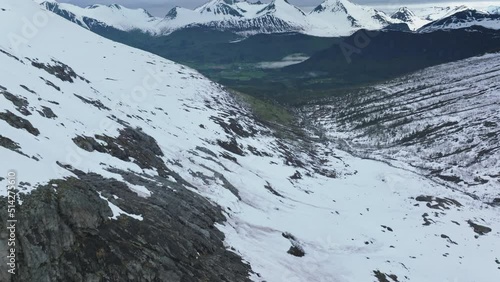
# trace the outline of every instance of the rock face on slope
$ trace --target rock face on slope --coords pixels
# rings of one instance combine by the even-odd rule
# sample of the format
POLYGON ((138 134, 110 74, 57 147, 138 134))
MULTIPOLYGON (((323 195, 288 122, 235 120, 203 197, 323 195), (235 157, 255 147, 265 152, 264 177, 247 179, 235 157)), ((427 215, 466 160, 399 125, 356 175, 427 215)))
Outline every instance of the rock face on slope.
MULTIPOLYGON (((145 186, 157 196, 151 199, 139 197, 122 182, 97 175, 74 171, 78 177, 52 181, 47 185, 40 187, 29 195, 21 197, 23 203, 17 215, 18 257, 18 273, 12 276, 4 271, 0 276, 3 281, 38 281, 42 282, 71 281, 248 281, 249 266, 241 262, 241 257, 227 250, 222 243, 224 235, 214 227, 215 223, 225 220, 220 209, 198 195, 185 189, 181 185, 169 182, 170 190, 140 176, 123 172, 125 177, 145 186), (120 205, 120 209, 140 214, 142 221, 128 216, 120 216, 117 220, 111 219, 114 215, 107 201, 120 205)), ((3 223, 7 221, 5 201, 1 200, 0 219, 3 223)), ((0 236, 0 244, 6 245, 7 229, 2 229, 0 236)))

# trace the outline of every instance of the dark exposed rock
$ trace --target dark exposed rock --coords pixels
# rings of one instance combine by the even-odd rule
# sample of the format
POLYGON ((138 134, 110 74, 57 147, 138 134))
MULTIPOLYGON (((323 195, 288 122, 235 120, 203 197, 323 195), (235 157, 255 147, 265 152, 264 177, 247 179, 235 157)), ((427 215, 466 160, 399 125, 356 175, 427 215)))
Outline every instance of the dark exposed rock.
POLYGON ((96 151, 109 154, 121 160, 130 162, 133 157, 133 162, 143 169, 149 169, 156 168, 160 176, 166 177, 171 174, 161 158, 163 154, 155 139, 138 129, 134 129, 129 126, 119 130, 119 136, 115 138, 105 135, 95 135, 95 137, 79 136, 73 138, 74 143, 81 148, 90 152, 96 151), (105 141, 106 145, 100 144, 97 140, 105 141))
POLYGON ((488 227, 484 226, 478 224, 473 222, 472 220, 468 220, 467 222, 472 229, 473 227, 474 232, 478 234, 479 235, 485 235, 490 232, 492 231, 492 229, 488 227))
POLYGON ((61 91, 61 88, 56 85, 50 81, 45 79, 46 78, 40 77, 46 84, 47 85, 51 86, 52 87, 58 91, 61 91))
POLYGON ((51 119, 57 118, 57 115, 53 112, 51 108, 44 106, 42 106, 42 111, 38 111, 39 114, 44 117, 51 119))
POLYGON ((284 198, 283 195, 278 192, 272 187, 270 183, 266 181, 266 185, 264 187, 274 195, 279 197, 284 198))
POLYGON ((50 74, 53 75, 63 81, 74 83, 74 79, 78 78, 88 83, 90 82, 84 78, 83 77, 76 74, 72 68, 62 62, 56 61, 52 59, 52 65, 47 63, 48 64, 41 63, 35 60, 31 60, 32 67, 33 66, 44 70, 50 74))
MULTIPOLYGON (((106 179, 99 175, 76 172, 80 179, 74 178, 52 181, 49 185, 40 187, 28 195, 22 196, 23 205, 18 207, 17 244, 18 268, 23 270, 11 277, 6 271, 0 273, 0 281, 26 281, 49 282, 84 281, 168 281, 177 282, 218 281, 248 281, 249 266, 243 263, 239 256, 225 249, 223 242, 225 236, 213 226, 224 219, 221 210, 202 197, 178 185, 175 193, 150 181, 146 186, 156 197, 142 198, 127 188, 126 184, 113 179, 106 179), (141 215, 143 222, 122 214, 115 220, 108 218, 113 215, 106 201, 100 197, 98 193, 127 213, 141 215)), ((6 200, 0 200, 0 221, 6 222, 6 200)), ((0 246, 6 246, 7 229, 0 229, 0 246)), ((0 263, 5 264, 6 257, 1 256, 0 263)))
MULTIPOLYGON (((241 137, 245 138, 254 136, 259 132, 252 127, 249 127, 249 130, 246 130, 242 125, 238 123, 238 121, 232 118, 229 119, 229 122, 227 122, 223 119, 219 117, 211 117, 210 119, 223 128, 226 133, 231 135, 235 134, 241 137)), ((232 111, 232 114, 236 115, 236 113, 232 111)))
POLYGON ((320 175, 324 176, 328 178, 336 179, 339 177, 339 173, 336 171, 332 169, 316 168, 314 168, 314 172, 320 175))
POLYGON ((228 151, 238 155, 243 156, 245 155, 244 151, 241 149, 236 139, 233 138, 229 141, 227 141, 217 140, 217 144, 224 149, 228 151))
POLYGON ((448 198, 444 198, 429 196, 425 196, 421 195, 423 196, 417 196, 415 200, 419 202, 427 202, 426 206, 432 209, 449 209, 450 207, 451 206, 462 207, 461 203, 453 199, 448 198))
POLYGON ((26 86, 24 85, 20 85, 20 87, 21 87, 27 91, 33 94, 35 94, 37 93, 26 86))
POLYGON ((0 94, 1 94, 8 100, 12 102, 12 103, 16 108, 16 110, 25 116, 31 115, 31 113, 28 109, 29 104, 27 100, 23 97, 19 96, 17 96, 9 92, 4 90, 0 90, 0 94))
POLYGON ((295 245, 293 246, 291 246, 287 253, 294 256, 298 257, 302 257, 306 254, 305 253, 302 247, 295 245))
POLYGON ((237 158, 233 157, 233 156, 227 153, 221 153, 220 156, 224 158, 234 162, 234 163, 239 164, 237 158))
POLYGON ((197 146, 196 149, 197 150, 204 153, 209 155, 215 158, 217 158, 217 155, 215 153, 208 149, 204 147, 197 146))
POLYGON ((305 164, 294 154, 293 154, 291 149, 281 141, 278 141, 277 143, 279 151, 281 152, 282 156, 284 159, 284 164, 288 165, 289 166, 304 168, 305 164))
POLYGON ((111 109, 105 106, 101 101, 97 100, 92 100, 88 99, 76 94, 74 94, 75 96, 84 102, 84 103, 89 104, 94 106, 100 110, 106 110, 110 111, 111 109))
POLYGON ((463 181, 460 177, 452 175, 450 175, 436 174, 437 177, 443 180, 454 183, 459 183, 463 181))
POLYGON ((497 123, 489 121, 484 121, 483 125, 486 127, 497 127, 497 123))
POLYGON ((442 234, 439 236, 444 239, 447 239, 448 242, 455 245, 458 245, 456 242, 451 239, 448 235, 442 234))
POLYGON ((281 234, 283 235, 282 236, 290 241, 292 245, 288 251, 287 253, 294 256, 299 257, 303 257, 305 254, 305 252, 303 248, 300 244, 296 237, 291 234, 292 233, 285 232, 281 234))
POLYGON ((283 232, 282 235, 284 238, 294 241, 296 241, 295 235, 294 237, 291 233, 287 232, 283 232))
POLYGON ((11 126, 15 128, 22 129, 24 129, 33 135, 37 136, 40 134, 39 130, 32 125, 29 121, 23 118, 17 116, 11 112, 9 111, 8 111, 4 113, 0 113, 0 119, 5 121, 11 126))
POLYGON ((302 179, 302 174, 298 171, 296 171, 291 177, 290 175, 290 179, 297 180, 302 179))
POLYGON ((9 57, 14 59, 20 62, 22 62, 19 58, 1 49, 0 48, 0 53, 2 53, 8 56, 9 57))
POLYGON ((500 198, 497 198, 493 199, 493 200, 491 204, 495 206, 500 206, 500 198))
POLYGON ((29 158, 29 156, 22 152, 21 149, 20 145, 16 142, 7 137, 5 137, 0 134, 0 146, 13 151, 29 158))
POLYGON ((398 278, 396 275, 392 274, 387 274, 382 272, 378 270, 374 270, 376 271, 373 271, 375 276, 378 280, 380 282, 399 282, 398 278), (390 279, 392 280, 389 280, 390 279))
POLYGON ((436 222, 433 220, 428 218, 429 216, 429 214, 428 213, 424 213, 422 216, 422 217, 424 221, 423 225, 426 226, 428 226, 436 222))
POLYGON ((393 229, 390 227, 383 225, 381 225, 381 227, 390 232, 393 232, 393 229))
POLYGON ((272 157, 272 154, 270 154, 264 151, 260 151, 256 148, 250 145, 248 145, 247 148, 253 155, 261 157, 261 156, 272 157))

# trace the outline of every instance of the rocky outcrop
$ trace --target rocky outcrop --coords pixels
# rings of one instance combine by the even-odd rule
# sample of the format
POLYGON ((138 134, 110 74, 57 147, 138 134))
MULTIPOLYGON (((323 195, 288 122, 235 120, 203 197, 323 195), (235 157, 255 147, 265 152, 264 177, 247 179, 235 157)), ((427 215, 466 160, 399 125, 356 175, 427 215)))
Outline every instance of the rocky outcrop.
MULTIPOLYGON (((185 189, 181 184, 164 180, 164 186, 135 175, 155 196, 146 198, 141 197, 128 188, 127 184, 113 179, 107 179, 99 175, 73 171, 80 177, 54 181, 22 197, 22 203, 17 210, 18 273, 12 276, 5 272, 0 274, 0 281, 36 281, 40 282, 69 281, 232 281, 248 281, 249 266, 243 263, 239 256, 227 250, 223 244, 224 235, 214 227, 215 223, 225 220, 219 208, 198 195, 185 189), (141 215, 142 221, 124 214, 112 219, 115 215, 107 201, 129 214, 141 215)), ((0 221, 6 222, 6 199, 2 198, 0 202, 0 221)), ((7 230, 3 228, 0 232, 0 246, 7 246, 7 230)), ((2 255, 1 263, 6 264, 2 255)))

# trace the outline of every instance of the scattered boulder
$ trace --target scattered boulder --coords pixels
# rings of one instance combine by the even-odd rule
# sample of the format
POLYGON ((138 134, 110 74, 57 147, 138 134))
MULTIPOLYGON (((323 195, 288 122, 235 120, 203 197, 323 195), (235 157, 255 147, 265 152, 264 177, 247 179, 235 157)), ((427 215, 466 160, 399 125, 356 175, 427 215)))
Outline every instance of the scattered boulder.
POLYGON ((155 139, 140 130, 129 127, 124 128, 119 130, 119 136, 115 138, 105 135, 95 135, 95 137, 83 136, 78 136, 73 138, 73 142, 79 147, 90 152, 96 151, 109 154, 121 160, 129 162, 133 159, 133 162, 143 169, 149 169, 156 168, 160 176, 168 177, 169 171, 162 159, 163 153, 160 148, 155 139), (97 140, 102 140, 104 144, 97 142, 97 140))
POLYGON ((12 102, 12 103, 16 108, 16 110, 25 116, 27 116, 31 115, 31 113, 28 109, 29 104, 25 97, 17 96, 9 92, 4 90, 0 90, 0 94, 1 94, 8 100, 12 102))
POLYGON ((379 282, 399 282, 398 278, 396 275, 392 274, 387 274, 382 272, 378 270, 376 270, 372 272, 374 272, 374 276, 378 279, 379 282), (392 280, 389 280, 390 279, 392 280))
POLYGON ((298 257, 302 257, 306 254, 305 253, 302 247, 297 245, 293 245, 295 246, 291 246, 287 253, 294 256, 298 257))
POLYGON ((67 65, 61 62, 52 59, 52 64, 46 64, 39 62, 35 59, 36 60, 31 60, 31 63, 34 67, 45 70, 49 74, 53 75, 63 81, 73 83, 74 79, 78 78, 88 83, 90 82, 81 76, 77 75, 73 69, 67 65))
POLYGON ((42 110, 40 111, 39 109, 38 113, 43 117, 51 119, 57 118, 57 115, 53 112, 51 108, 44 106, 42 106, 42 110))
POLYGON ((85 103, 88 104, 92 105, 100 110, 106 110, 110 111, 111 109, 105 106, 102 102, 98 100, 94 100, 88 99, 76 94, 73 95, 75 96, 85 103))
POLYGON ((41 132, 36 128, 27 120, 18 116, 7 110, 7 112, 1 113, 0 114, 0 119, 5 121, 11 126, 18 129, 24 129, 34 136, 38 136, 41 132))
POLYGON ((467 222, 472 229, 473 227, 474 232, 478 234, 479 235, 485 235, 488 233, 492 231, 492 229, 488 227, 481 225, 478 224, 473 222, 472 220, 468 220, 467 222))
POLYGON ((431 196, 419 196, 415 198, 416 201, 421 202, 427 202, 426 206, 432 209, 437 209, 441 210, 446 209, 450 209, 451 206, 459 207, 463 207, 461 203, 453 199, 449 198, 443 198, 431 196))

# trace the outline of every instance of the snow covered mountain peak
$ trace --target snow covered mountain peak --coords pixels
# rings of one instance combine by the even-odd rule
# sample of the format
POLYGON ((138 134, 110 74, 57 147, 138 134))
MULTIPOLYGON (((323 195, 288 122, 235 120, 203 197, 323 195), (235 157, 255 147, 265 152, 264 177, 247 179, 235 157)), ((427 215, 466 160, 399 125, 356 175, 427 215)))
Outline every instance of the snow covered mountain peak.
POLYGON ((383 13, 367 7, 360 6, 346 0, 328 0, 321 4, 312 13, 307 14, 286 0, 274 0, 269 3, 241 1, 235 0, 212 0, 193 10, 179 7, 172 8, 163 18, 153 17, 144 10, 130 9, 117 5, 94 5, 86 8, 82 8, 69 4, 53 2, 45 2, 44 6, 64 17, 89 29, 100 24, 126 31, 137 29, 154 35, 165 35, 182 28, 196 26, 207 27, 222 30, 227 30, 246 35, 261 33, 297 32, 319 36, 342 36, 349 35, 361 28, 372 29, 380 29, 394 21, 383 13))
POLYGON ((88 6, 84 8, 70 4, 62 3, 55 1, 41 1, 40 4, 48 10, 59 14, 72 21, 88 29, 92 29, 92 25, 99 25, 110 26, 122 30, 142 30, 153 33, 158 33, 159 31, 156 26, 158 19, 151 15, 149 12, 142 8, 132 9, 116 4, 106 5, 96 4, 88 6))
POLYGON ((407 24, 411 30, 416 30, 421 27, 429 23, 431 21, 423 19, 419 17, 412 11, 409 8, 405 7, 401 7, 395 12, 391 15, 391 18, 395 20, 399 20, 400 21, 407 24))
POLYGON ((368 7, 355 4, 347 0, 326 0, 310 12, 308 16, 314 31, 319 34, 326 33, 334 34, 337 33, 341 33, 341 30, 349 30, 351 33, 361 28, 370 29, 380 29, 394 22, 391 18, 384 13, 368 7))
POLYGON ((350 5, 354 5, 353 3, 348 1, 342 0, 326 0, 320 4, 313 9, 310 13, 319 13, 327 11, 332 12, 337 12, 341 11, 347 13, 346 4, 349 6, 350 5))
POLYGON ((396 19, 398 19, 404 21, 408 21, 412 20, 413 17, 415 17, 415 15, 409 8, 405 7, 400 7, 396 12, 391 15, 391 18, 396 19))
POLYGON ((291 4, 286 0, 272 0, 267 6, 260 10, 257 14, 258 16, 269 15, 273 15, 284 19, 288 19, 299 24, 304 24, 306 14, 299 8, 291 4), (303 21, 302 23, 299 21, 303 21))
POLYGON ((243 35, 249 35, 261 33, 272 33, 295 32, 318 36, 344 36, 349 35, 360 29, 378 30, 392 25, 406 23, 411 30, 416 30, 433 21, 469 9, 466 5, 452 7, 436 8, 431 15, 420 17, 406 7, 400 9, 390 16, 381 11, 369 7, 356 4, 348 0, 326 0, 307 14, 303 11, 286 0, 273 0, 269 3, 255 2, 249 2, 245 0, 212 0, 193 10, 180 7, 173 8, 162 18, 154 17, 144 9, 129 9, 120 5, 93 5, 83 8, 50 0, 43 3, 46 8, 88 29, 92 29, 103 25, 125 31, 138 30, 155 35, 167 35, 176 30, 188 27, 203 27, 234 32, 243 35))
POLYGON ((195 9, 195 11, 201 14, 205 14, 205 13, 217 15, 227 15, 235 17, 244 17, 245 10, 240 9, 236 4, 240 2, 236 0, 213 0, 195 9))
POLYGON ((117 4, 101 5, 103 4, 94 4, 89 6, 85 7, 85 9, 94 10, 101 10, 103 14, 104 13, 109 13, 109 11, 112 11, 113 13, 117 13, 124 17, 131 16, 129 15, 135 14, 139 14, 144 15, 149 18, 154 18, 148 11, 142 8, 131 9, 121 5, 117 4))

